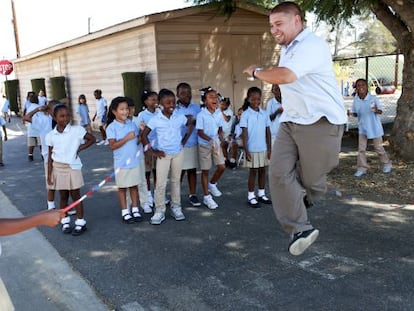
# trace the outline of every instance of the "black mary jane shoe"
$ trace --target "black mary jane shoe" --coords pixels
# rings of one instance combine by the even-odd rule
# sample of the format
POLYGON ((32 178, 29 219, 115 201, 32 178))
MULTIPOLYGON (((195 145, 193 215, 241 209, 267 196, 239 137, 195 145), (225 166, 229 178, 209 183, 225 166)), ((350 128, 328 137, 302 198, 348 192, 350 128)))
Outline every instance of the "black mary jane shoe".
POLYGON ((258 198, 259 203, 260 202, 266 204, 272 204, 272 201, 264 195, 258 198))
POLYGON ((82 226, 77 225, 73 228, 72 233, 73 236, 78 236, 84 233, 87 229, 86 225, 82 226))
POLYGON ((127 224, 131 224, 135 223, 135 221, 133 217, 132 218, 131 214, 126 214, 122 217, 122 221, 127 224))
POLYGON ((248 203, 249 207, 254 208, 259 208, 260 206, 259 202, 257 201, 256 197, 254 197, 250 199, 249 198, 248 203))

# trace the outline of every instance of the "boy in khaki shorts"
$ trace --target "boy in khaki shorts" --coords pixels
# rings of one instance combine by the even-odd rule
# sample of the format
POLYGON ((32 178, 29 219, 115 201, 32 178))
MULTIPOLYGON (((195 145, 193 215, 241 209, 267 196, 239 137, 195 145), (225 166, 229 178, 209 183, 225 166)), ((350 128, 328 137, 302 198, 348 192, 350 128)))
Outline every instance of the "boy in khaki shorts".
POLYGON ((225 169, 223 152, 220 147, 220 142, 223 141, 222 132, 222 125, 223 119, 220 111, 217 107, 218 103, 218 96, 217 91, 210 87, 203 89, 202 100, 205 104, 206 107, 197 115, 196 123, 196 127, 198 135, 198 146, 199 160, 201 171, 201 181, 204 195, 203 202, 209 209, 215 209, 219 206, 213 199, 211 195, 218 197, 222 195, 222 194, 217 187, 217 182, 222 175, 225 169), (208 181, 209 171, 212 165, 212 161, 216 165, 216 169, 209 183, 208 181))

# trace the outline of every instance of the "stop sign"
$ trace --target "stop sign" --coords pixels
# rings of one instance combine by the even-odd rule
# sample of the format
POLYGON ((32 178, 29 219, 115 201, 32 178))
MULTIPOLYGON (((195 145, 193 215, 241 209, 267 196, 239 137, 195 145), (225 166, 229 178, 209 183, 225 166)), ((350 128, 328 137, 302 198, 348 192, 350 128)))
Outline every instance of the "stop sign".
POLYGON ((9 75, 13 70, 13 66, 12 62, 11 62, 7 60, 0 60, 0 74, 5 75, 9 75))

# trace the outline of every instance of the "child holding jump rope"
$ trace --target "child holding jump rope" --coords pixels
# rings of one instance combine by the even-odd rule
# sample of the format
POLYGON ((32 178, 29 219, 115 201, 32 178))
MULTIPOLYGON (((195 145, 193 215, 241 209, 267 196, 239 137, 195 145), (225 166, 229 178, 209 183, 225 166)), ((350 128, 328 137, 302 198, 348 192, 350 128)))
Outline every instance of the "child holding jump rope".
MULTIPOLYGON (((68 205, 69 193, 74 202, 80 199, 80 189, 84 184, 81 168, 82 164, 78 154, 83 150, 95 143, 95 137, 87 132, 83 127, 70 124, 70 112, 68 106, 61 104, 57 104, 53 110, 53 117, 57 124, 54 129, 46 135, 46 144, 49 148, 48 163, 47 181, 53 190, 59 190, 60 196, 60 209, 64 209, 68 205)), ((71 217, 67 215, 61 220, 62 228, 62 232, 67 234, 71 233, 75 236, 80 235, 86 231, 86 220, 85 222, 82 202, 76 205, 76 214, 77 218, 73 230, 70 225, 71 217)))

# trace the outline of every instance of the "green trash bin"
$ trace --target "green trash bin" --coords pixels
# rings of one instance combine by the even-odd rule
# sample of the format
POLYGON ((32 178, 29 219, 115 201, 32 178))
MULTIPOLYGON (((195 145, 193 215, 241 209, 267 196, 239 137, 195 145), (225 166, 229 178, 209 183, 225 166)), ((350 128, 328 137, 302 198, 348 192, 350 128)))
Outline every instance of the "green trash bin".
POLYGON ((137 114, 142 110, 143 104, 141 101, 141 96, 144 89, 145 76, 145 72, 126 72, 122 73, 124 93, 124 96, 132 98, 135 104, 135 114, 137 114))

